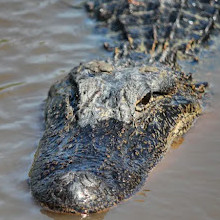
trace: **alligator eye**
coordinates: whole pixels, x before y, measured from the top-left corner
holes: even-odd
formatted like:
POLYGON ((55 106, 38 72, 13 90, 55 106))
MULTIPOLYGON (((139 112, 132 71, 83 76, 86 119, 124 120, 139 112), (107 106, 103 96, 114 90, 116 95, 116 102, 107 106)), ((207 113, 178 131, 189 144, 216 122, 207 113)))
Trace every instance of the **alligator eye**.
POLYGON ((151 93, 148 93, 142 98, 141 103, 141 104, 146 105, 149 101, 151 97, 151 93))
POLYGON ((144 97, 137 102, 136 105, 147 105, 145 104, 149 103, 149 101, 151 97, 151 93, 147 93, 144 97))

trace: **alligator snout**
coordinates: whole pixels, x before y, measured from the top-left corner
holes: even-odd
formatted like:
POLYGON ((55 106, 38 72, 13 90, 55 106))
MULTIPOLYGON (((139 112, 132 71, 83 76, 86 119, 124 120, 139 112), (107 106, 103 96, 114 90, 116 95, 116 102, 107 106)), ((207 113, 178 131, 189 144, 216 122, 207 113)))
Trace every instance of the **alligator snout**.
POLYGON ((93 207, 97 206, 98 200, 99 200, 98 195, 102 195, 101 190, 102 190, 101 185, 101 181, 96 177, 90 173, 88 172, 78 172, 74 173, 72 172, 68 172, 68 173, 62 176, 57 180, 56 187, 54 190, 54 194, 57 198, 61 200, 60 203, 61 207, 64 204, 69 204, 69 208, 72 209, 77 212, 87 212, 87 209, 91 209, 90 208, 93 203, 93 207))
POLYGON ((107 203, 102 201, 106 201, 106 196, 108 196, 108 202, 115 201, 115 196, 111 195, 111 189, 105 184, 105 180, 101 179, 95 175, 89 172, 83 172, 77 171, 79 172, 74 173, 70 171, 59 177, 54 178, 56 179, 51 178, 51 181, 48 181, 47 191, 42 191, 42 194, 38 194, 36 195, 42 206, 49 208, 50 210, 54 210, 62 212, 80 213, 97 212, 100 208, 104 210, 107 206, 111 206, 114 204, 105 204, 107 203))

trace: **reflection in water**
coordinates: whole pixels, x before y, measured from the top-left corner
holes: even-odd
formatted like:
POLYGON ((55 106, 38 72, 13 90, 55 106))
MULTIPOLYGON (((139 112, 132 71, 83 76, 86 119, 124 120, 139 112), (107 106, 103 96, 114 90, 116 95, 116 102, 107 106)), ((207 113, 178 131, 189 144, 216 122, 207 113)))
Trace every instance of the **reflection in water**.
MULTIPOLYGON (((82 0, 65 0, 66 4, 59 0, 0 0, 0 7, 0 220, 13 220, 82 219, 82 216, 72 215, 73 216, 56 214, 44 211, 34 202, 27 185, 28 172, 32 163, 34 154, 43 130, 43 110, 42 105, 47 95, 48 90, 51 84, 68 73, 71 68, 83 61, 106 56, 105 52, 101 49, 101 44, 105 41, 105 37, 94 33, 94 24, 80 8, 82 0)), ((172 149, 150 176, 144 190, 125 202, 105 213, 89 215, 86 219, 99 220, 103 219, 138 220, 154 219, 173 220, 198 219, 203 220, 220 218, 219 203, 220 193, 220 165, 219 161, 220 145, 219 133, 220 125, 220 65, 219 60, 220 54, 219 45, 213 53, 209 53, 209 59, 205 58, 204 63, 200 63, 194 70, 198 78, 211 83, 211 89, 214 94, 211 101, 212 108, 205 113, 186 136, 183 144, 176 150, 172 149)))
POLYGON ((184 137, 179 137, 177 138, 172 142, 171 147, 173 149, 178 149, 180 145, 184 142, 184 137))
POLYGON ((42 208, 41 213, 55 220, 103 220, 106 214, 106 212, 97 213, 88 215, 74 215, 62 214, 58 214, 44 210, 42 208))

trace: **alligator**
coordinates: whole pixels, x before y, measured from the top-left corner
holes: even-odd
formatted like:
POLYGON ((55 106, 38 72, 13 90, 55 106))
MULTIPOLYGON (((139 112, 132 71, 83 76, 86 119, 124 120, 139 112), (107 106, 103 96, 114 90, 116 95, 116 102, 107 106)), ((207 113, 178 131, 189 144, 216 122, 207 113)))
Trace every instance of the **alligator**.
POLYGON ((211 35, 217 33, 219 29, 219 15, 220 3, 215 0, 146 0, 142 1, 128 0, 94 0, 86 3, 86 8, 92 17, 97 19, 98 28, 107 30, 111 37, 113 45, 109 43, 104 44, 106 49, 113 51, 113 57, 106 60, 95 60, 81 64, 72 69, 66 77, 51 86, 45 106, 45 131, 37 149, 29 175, 32 195, 43 207, 55 212, 66 213, 90 213, 99 212, 110 208, 122 201, 129 198, 142 188, 149 173, 163 157, 173 142, 184 135, 202 111, 202 101, 207 83, 197 82, 193 79, 192 74, 182 72, 178 60, 185 59, 197 62, 198 53, 201 46, 206 44, 211 35))

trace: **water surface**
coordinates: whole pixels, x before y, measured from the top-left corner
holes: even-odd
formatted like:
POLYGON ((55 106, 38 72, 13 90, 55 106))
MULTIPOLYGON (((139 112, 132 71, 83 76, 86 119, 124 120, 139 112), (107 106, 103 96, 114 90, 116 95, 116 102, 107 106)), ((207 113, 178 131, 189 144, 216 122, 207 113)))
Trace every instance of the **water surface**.
MULTIPOLYGON (((82 1, 54 0, 0 0, 0 220, 39 220, 54 219, 59 220, 80 219, 84 216, 74 216, 54 214, 43 210, 34 202, 29 190, 27 183, 28 174, 38 142, 43 132, 43 103, 46 97, 50 85, 68 73, 70 69, 81 62, 95 58, 102 58, 107 56, 101 46, 106 37, 95 33, 95 23, 89 19, 83 9, 78 7, 82 1)), ((187 219, 210 220, 220 219, 220 163, 219 159, 220 151, 220 61, 219 45, 204 61, 194 68, 196 77, 210 82, 212 95, 209 106, 186 136, 183 144, 176 149, 171 149, 163 161, 154 169, 142 191, 129 200, 105 213, 90 215, 86 219, 99 220, 103 219, 138 220, 146 219, 157 220, 183 220, 187 219)))

